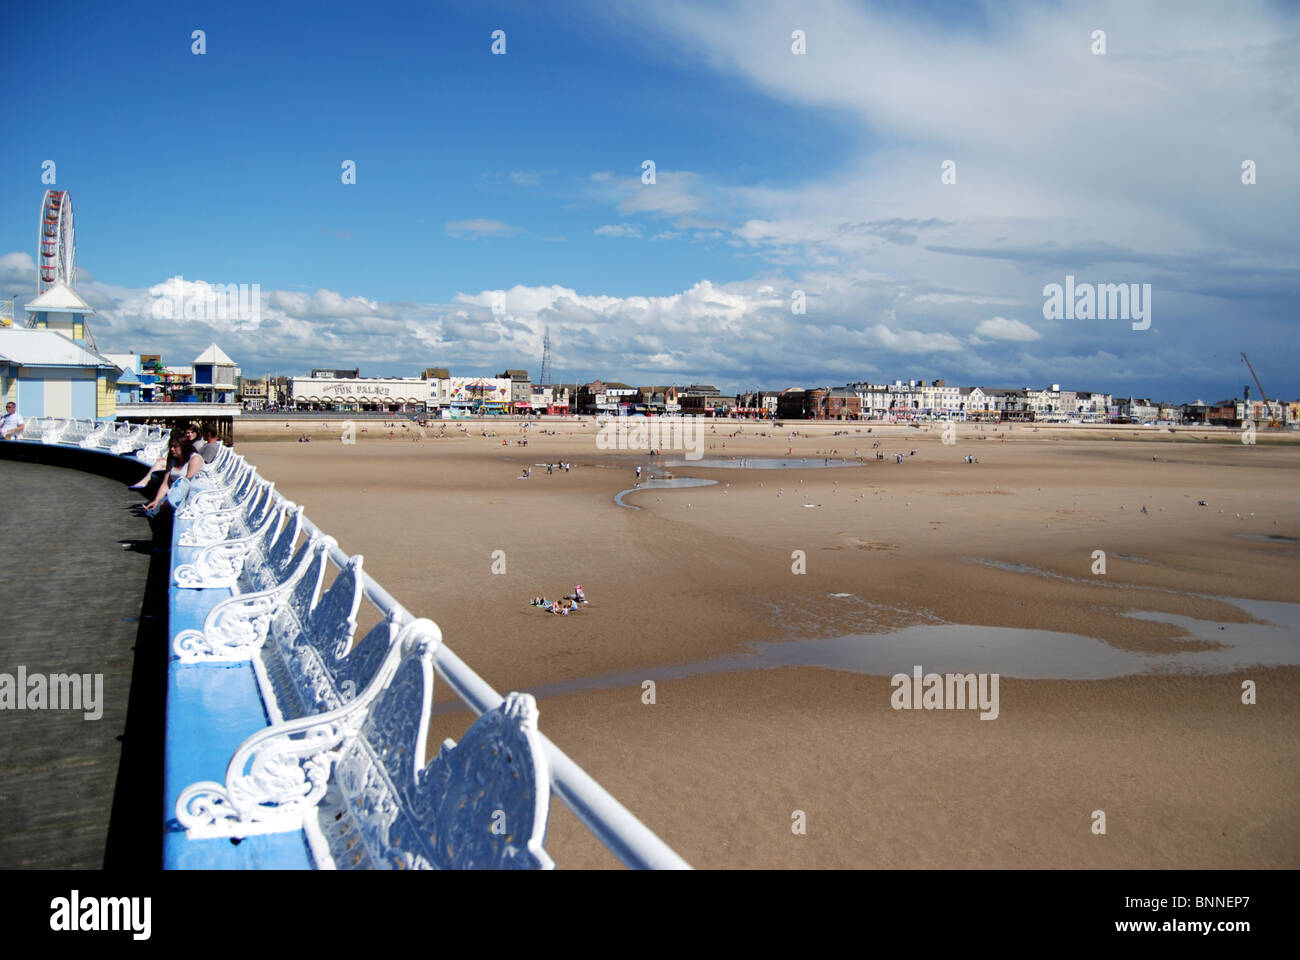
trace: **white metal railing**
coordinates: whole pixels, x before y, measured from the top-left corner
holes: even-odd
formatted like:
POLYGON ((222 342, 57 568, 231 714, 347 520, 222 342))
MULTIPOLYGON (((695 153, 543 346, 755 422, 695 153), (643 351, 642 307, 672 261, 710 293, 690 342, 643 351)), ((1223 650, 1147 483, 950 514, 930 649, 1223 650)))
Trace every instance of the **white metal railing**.
MULTIPOLYGON (((543 734, 539 735, 549 764, 551 790, 618 859, 629 867, 640 869, 691 869, 687 863, 549 739, 543 734)), ((434 657, 434 671, 477 716, 499 707, 506 699, 458 657, 445 643, 438 644, 434 657)), ((257 472, 242 457, 225 447, 218 458, 205 470, 208 480, 204 494, 206 499, 218 491, 224 496, 210 498, 206 511, 233 507, 229 497, 249 481, 246 471, 257 472)), ((417 618, 363 570, 363 595, 383 617, 393 616, 404 626, 417 618)), ((88 446, 83 441, 90 436, 106 437, 109 428, 96 435, 94 421, 68 421, 60 444, 88 446)), ((348 555, 335 543, 328 552, 330 563, 340 572, 348 566, 348 555)), ((325 535, 311 520, 302 517, 302 536, 325 535)), ((270 494, 276 501, 285 499, 277 490, 270 494)))

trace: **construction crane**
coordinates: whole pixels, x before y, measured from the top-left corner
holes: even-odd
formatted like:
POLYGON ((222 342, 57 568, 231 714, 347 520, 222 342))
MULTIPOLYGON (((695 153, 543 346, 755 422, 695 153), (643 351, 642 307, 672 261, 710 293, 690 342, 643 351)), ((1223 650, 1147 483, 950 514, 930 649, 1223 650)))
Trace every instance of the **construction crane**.
MULTIPOLYGON (((1270 420, 1268 424, 1268 428, 1281 428, 1282 424, 1273 416, 1271 404, 1269 402, 1265 391, 1246 354, 1242 351, 1241 356, 1251 373, 1255 383, 1259 390, 1261 399, 1268 413, 1270 420)), ((1250 413, 1247 409, 1246 414, 1250 413)))

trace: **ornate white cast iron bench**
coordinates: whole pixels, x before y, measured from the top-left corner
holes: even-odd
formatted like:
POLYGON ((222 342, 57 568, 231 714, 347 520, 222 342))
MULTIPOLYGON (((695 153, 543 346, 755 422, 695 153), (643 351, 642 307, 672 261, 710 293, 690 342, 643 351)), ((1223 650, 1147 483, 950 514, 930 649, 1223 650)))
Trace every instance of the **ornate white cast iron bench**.
POLYGON ((277 505, 267 512, 258 527, 250 534, 208 544, 197 549, 197 554, 192 561, 179 563, 173 571, 173 581, 179 587, 189 589, 225 588, 235 590, 263 588, 283 574, 283 569, 289 560, 301 526, 302 508, 279 497, 277 505))
POLYGON ((236 457, 229 461, 229 468, 214 470, 207 466, 197 479, 195 485, 178 515, 186 519, 192 519, 202 514, 237 505, 251 488, 256 478, 256 470, 241 457, 236 457))
POLYGON ((135 455, 135 459, 147 465, 151 465, 166 454, 168 445, 168 436, 161 427, 157 426, 148 426, 144 445, 135 455))
POLYGON ((148 432, 148 428, 142 425, 133 427, 127 425, 127 431, 115 439, 111 447, 112 452, 118 454, 128 454, 140 449, 145 445, 148 432))
POLYGON ((223 444, 218 452, 216 457, 208 467, 213 470, 224 471, 233 457, 238 456, 233 453, 231 448, 223 444))
MULTIPOLYGON (((272 584, 266 588, 229 597, 219 601, 208 612, 201 628, 180 631, 173 640, 173 651, 182 663, 251 661, 269 635, 291 639, 310 618, 324 581, 330 551, 335 544, 332 538, 317 534, 306 539, 295 555, 285 566, 287 573, 280 579, 275 574, 281 570, 269 571, 267 579, 272 584)), ((288 546, 292 542, 285 539, 281 546, 288 546)))
POLYGON ((179 517, 186 520, 195 519, 205 514, 241 506, 256 486, 258 480, 255 469, 245 463, 238 463, 227 473, 205 470, 199 474, 185 503, 178 512, 179 517))
POLYGON ((80 446, 83 440, 98 428, 95 420, 71 420, 66 422, 66 427, 54 442, 64 445, 80 446))
POLYGON ((341 704, 326 712, 288 719, 251 736, 234 752, 223 783, 195 782, 177 797, 176 816, 191 838, 238 837, 302 830, 318 868, 552 868, 556 865, 543 848, 549 809, 550 783, 546 756, 537 730, 537 705, 529 694, 513 694, 477 719, 459 745, 447 739, 437 757, 425 765, 425 748, 433 703, 434 653, 441 641, 440 630, 429 620, 415 620, 399 630, 390 617, 345 657, 327 647, 328 639, 305 636, 297 645, 267 652, 281 660, 299 692, 309 691, 319 705, 341 704), (356 698, 344 700, 350 685, 373 668, 374 674, 356 698), (312 664, 318 672, 300 670, 300 664, 312 664))
POLYGON ((87 449, 93 449, 105 446, 105 439, 115 432, 115 423, 111 421, 101 421, 78 442, 80 446, 87 449))
POLYGON ((277 504, 273 482, 258 478, 250 486, 245 499, 236 505, 200 515, 180 537, 179 544, 183 546, 204 546, 234 537, 251 534, 259 527, 266 516, 277 504))
POLYGON ((512 695, 503 706, 479 719, 458 749, 450 740, 426 771, 421 760, 411 770, 389 769, 385 781, 381 765, 406 764, 422 752, 432 700, 432 651, 441 637, 435 624, 416 620, 403 631, 392 612, 351 649, 364 585, 361 556, 353 557, 313 608, 331 541, 319 536, 309 542, 318 551, 301 560, 287 583, 276 591, 225 600, 212 609, 204 630, 178 635, 173 645, 182 662, 251 660, 272 726, 248 738, 231 758, 224 785, 209 781, 190 785, 177 798, 177 819, 191 838, 238 837, 303 830, 317 866, 554 867, 542 848, 550 803, 546 761, 536 737, 536 706, 531 697, 512 695), (386 692, 402 656, 410 657, 413 627, 429 645, 414 695, 403 693, 414 681, 400 680, 397 693, 386 692), (382 822, 393 811, 401 831, 382 822), (337 759, 339 776, 330 780, 331 762, 337 759), (268 626, 266 610, 280 604, 268 626), (416 788, 407 792, 404 775, 416 788))

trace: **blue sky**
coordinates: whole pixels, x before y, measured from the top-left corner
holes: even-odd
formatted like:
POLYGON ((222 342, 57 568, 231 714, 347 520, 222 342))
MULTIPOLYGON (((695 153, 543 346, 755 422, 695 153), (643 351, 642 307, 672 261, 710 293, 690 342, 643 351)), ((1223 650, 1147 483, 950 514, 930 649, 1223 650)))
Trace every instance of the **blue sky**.
POLYGON ((359 364, 364 374, 411 374, 435 364, 469 374, 537 364, 547 325, 564 376, 769 387, 927 376, 991 386, 1061 384, 1185 399, 1235 394, 1245 381, 1237 353, 1250 349, 1270 394, 1300 395, 1294 321, 1300 205, 1292 171, 1300 139, 1295 8, 1270 5, 1121 4, 663 3, 616 4, 68 3, 56 15, 27 4, 8 12, 4 91, 9 148, 0 155, 0 286, 30 298, 42 161, 52 159, 77 211, 80 291, 100 312, 93 326, 101 350, 156 352, 183 363, 214 339, 251 374, 359 364), (1071 274, 1080 282, 1152 284, 1152 326, 1143 332, 1118 319, 1071 322, 1044 319, 1042 288, 1071 274), (178 274, 191 282, 260 284, 263 308, 253 321, 158 319, 150 289, 178 274), (1241 184, 1242 159, 1257 163, 1257 183, 1241 184), (506 55, 491 55, 494 29, 506 31, 506 55), (792 53, 792 30, 805 30, 807 54, 792 53), (641 183, 642 160, 656 162, 656 184, 641 183), (1107 30, 1107 53, 1091 53, 1096 28, 1107 30), (206 54, 192 54, 192 30, 205 30, 206 54), (356 162, 356 184, 340 182, 342 161, 356 162), (944 160, 956 163, 956 184, 940 183, 944 160), (791 313, 794 290, 804 290, 807 313, 791 313))

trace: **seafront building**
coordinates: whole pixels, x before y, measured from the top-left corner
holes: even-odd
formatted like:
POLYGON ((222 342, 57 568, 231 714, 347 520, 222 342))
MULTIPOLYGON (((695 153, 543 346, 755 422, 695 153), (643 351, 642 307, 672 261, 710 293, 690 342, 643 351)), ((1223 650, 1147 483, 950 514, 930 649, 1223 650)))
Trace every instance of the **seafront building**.
POLYGON ((96 312, 75 292, 70 271, 55 271, 48 286, 26 305, 29 320, 22 330, 11 325, 0 328, 0 391, 6 403, 12 400, 23 417, 50 416, 77 419, 113 418, 117 410, 119 369, 115 363, 97 351, 87 320, 96 312))
POLYGON ((193 391, 198 403, 229 403, 233 401, 239 370, 233 362, 216 343, 212 343, 190 364, 193 371, 193 391))
POLYGON ((677 415, 750 419, 865 420, 900 423, 923 421, 1073 423, 1190 423, 1240 426, 1243 421, 1300 423, 1298 404, 1229 399, 1216 404, 1179 404, 1138 397, 1115 397, 1106 392, 1069 389, 1057 383, 1042 387, 959 386, 943 380, 896 380, 891 383, 851 382, 841 386, 788 387, 778 390, 751 390, 731 397, 710 384, 636 386, 618 381, 594 380, 585 383, 535 384, 524 369, 507 369, 497 376, 452 376, 448 367, 427 367, 418 378, 363 378, 355 371, 314 370, 312 377, 270 377, 252 382, 244 401, 249 408, 268 406, 298 410, 421 414, 450 419, 474 416, 522 415, 649 416, 677 415))
POLYGON ((50 330, 18 329, 0 329, 0 390, 5 402, 14 402, 23 417, 56 417, 72 419, 98 419, 114 417, 117 411, 117 387, 119 370, 113 362, 84 344, 50 330))
POLYGON ((138 403, 142 402, 142 391, 143 387, 139 375, 139 367, 140 359, 135 353, 119 354, 105 352, 104 356, 114 364, 119 371, 117 382, 117 402, 124 404, 138 403))
POLYGON ((288 405, 300 410, 331 410, 353 412, 381 410, 390 412, 425 411, 429 397, 429 382, 422 378, 384 378, 338 377, 335 371, 314 371, 317 375, 309 377, 295 377, 291 379, 288 405))

